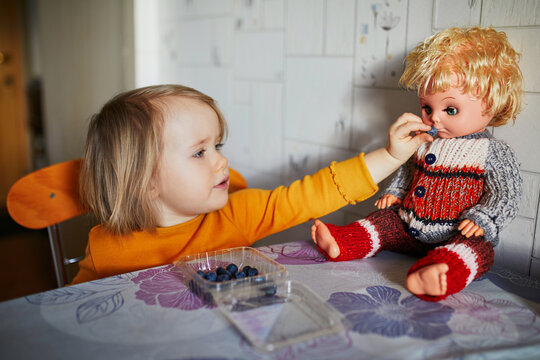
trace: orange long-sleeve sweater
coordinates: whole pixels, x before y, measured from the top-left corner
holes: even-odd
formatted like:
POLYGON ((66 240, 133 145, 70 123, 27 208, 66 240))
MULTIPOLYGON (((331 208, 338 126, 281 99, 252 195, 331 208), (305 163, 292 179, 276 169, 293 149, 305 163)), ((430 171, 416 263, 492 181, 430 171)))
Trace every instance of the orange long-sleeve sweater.
POLYGON ((229 200, 225 207, 217 211, 201 215, 190 221, 169 227, 157 228, 155 233, 139 231, 121 237, 110 234, 102 225, 95 226, 90 232, 85 258, 79 263, 80 269, 72 283, 79 283, 123 273, 170 263, 185 255, 239 246, 247 246, 264 237, 312 219, 323 216, 346 205, 351 201, 361 201, 373 195, 379 189, 373 181, 365 164, 363 153, 356 157, 334 164, 300 180, 295 181, 288 187, 281 186, 273 190, 249 189, 240 190, 229 195, 229 200))

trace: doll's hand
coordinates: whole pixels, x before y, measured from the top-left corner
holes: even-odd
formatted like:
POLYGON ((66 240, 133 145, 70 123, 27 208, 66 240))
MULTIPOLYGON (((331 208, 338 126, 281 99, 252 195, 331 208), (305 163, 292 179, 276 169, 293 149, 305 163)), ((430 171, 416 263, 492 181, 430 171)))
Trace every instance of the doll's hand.
POLYGON ((466 219, 462 221, 458 227, 458 230, 461 231, 461 234, 466 237, 469 238, 472 236, 483 236, 484 234, 484 230, 472 221, 468 219, 466 219))
POLYGON ((391 206, 396 204, 400 204, 401 203, 401 199, 391 194, 386 194, 380 198, 375 202, 375 206, 379 209, 383 209, 391 206))
POLYGON ((421 118, 411 113, 403 113, 391 126, 389 130, 389 142, 387 148, 387 150, 391 156, 403 162, 407 161, 410 157, 422 143, 434 140, 432 136, 424 132, 429 131, 431 127, 423 123, 421 118), (415 133, 417 135, 411 136, 411 133, 415 133))

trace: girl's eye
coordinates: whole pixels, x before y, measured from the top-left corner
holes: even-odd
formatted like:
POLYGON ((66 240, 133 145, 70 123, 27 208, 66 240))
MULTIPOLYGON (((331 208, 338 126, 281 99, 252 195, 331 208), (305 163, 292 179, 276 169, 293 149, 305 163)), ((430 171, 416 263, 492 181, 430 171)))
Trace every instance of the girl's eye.
POLYGON ((193 157, 198 158, 199 158, 203 157, 205 152, 207 151, 203 149, 200 150, 194 154, 193 153, 193 157))
POLYGON ((224 144, 220 143, 215 145, 215 149, 218 151, 221 151, 222 147, 223 149, 224 144))
POLYGON ((453 107, 449 107, 444 110, 448 115, 449 115, 453 116, 458 114, 458 109, 453 107))
POLYGON ((422 107, 422 108, 428 116, 429 115, 432 113, 432 109, 428 106, 426 105, 422 107))

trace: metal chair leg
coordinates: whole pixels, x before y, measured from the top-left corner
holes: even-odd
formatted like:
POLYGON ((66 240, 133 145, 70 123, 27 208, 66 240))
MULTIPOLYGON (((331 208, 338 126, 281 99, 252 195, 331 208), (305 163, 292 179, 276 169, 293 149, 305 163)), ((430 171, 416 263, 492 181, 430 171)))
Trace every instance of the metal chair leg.
POLYGON ((58 287, 63 287, 66 283, 66 273, 64 265, 64 257, 61 242, 59 229, 57 225, 53 225, 48 227, 49 240, 50 244, 53 261, 57 283, 58 287))

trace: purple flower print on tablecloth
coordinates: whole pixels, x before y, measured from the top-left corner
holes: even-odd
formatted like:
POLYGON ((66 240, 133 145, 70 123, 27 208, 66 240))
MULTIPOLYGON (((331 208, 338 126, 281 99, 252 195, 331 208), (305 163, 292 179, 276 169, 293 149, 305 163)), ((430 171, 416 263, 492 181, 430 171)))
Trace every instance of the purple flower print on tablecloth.
POLYGON ((135 294, 136 298, 143 301, 148 305, 157 305, 167 308, 175 308, 185 310, 196 310, 206 305, 201 300, 198 296, 196 296, 183 282, 182 272, 173 265, 141 271, 132 281, 139 286, 139 290, 135 294))
POLYGON ((438 303, 424 301, 414 296, 408 296, 400 301, 401 291, 385 286, 372 286, 365 289, 369 295, 347 292, 338 292, 331 295, 328 302, 345 315, 351 325, 351 330, 362 334, 373 333, 388 337, 395 337, 406 336, 425 339, 437 339, 451 333, 448 323, 454 310, 448 306, 438 303))
POLYGON ((321 263, 326 261, 326 259, 317 249, 313 243, 303 242, 292 242, 294 243, 279 244, 258 248, 259 251, 265 253, 279 263, 285 265, 305 265, 321 263))
POLYGON ((496 299, 488 300, 482 295, 469 291, 456 294, 448 298, 445 302, 454 308, 455 312, 449 324, 453 332, 458 334, 467 335, 461 339, 473 340, 476 346, 480 341, 484 346, 490 343, 497 344, 501 344, 501 342, 514 343, 522 343, 540 334, 540 326, 537 315, 531 310, 512 301, 504 299, 496 299))

